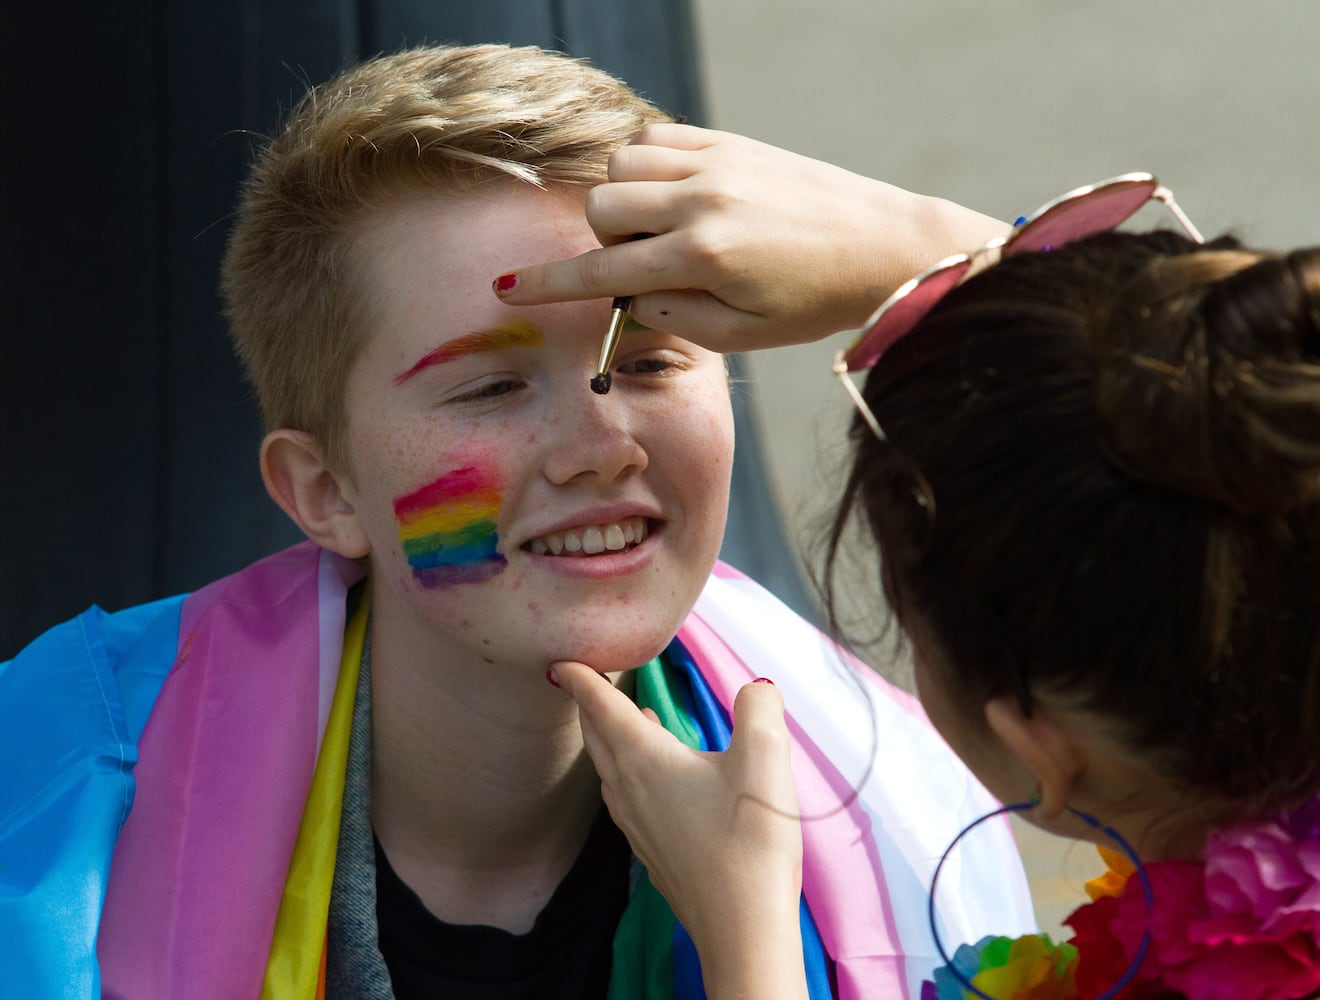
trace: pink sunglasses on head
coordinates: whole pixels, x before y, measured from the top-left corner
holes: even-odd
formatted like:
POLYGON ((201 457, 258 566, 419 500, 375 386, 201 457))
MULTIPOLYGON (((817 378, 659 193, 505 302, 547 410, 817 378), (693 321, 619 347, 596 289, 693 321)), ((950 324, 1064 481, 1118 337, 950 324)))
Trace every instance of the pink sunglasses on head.
POLYGON ((974 265, 997 250, 999 261, 1017 253, 1047 251, 1090 236, 1115 229, 1151 200, 1162 201, 1192 240, 1205 242, 1202 236, 1174 200, 1171 192, 1159 184, 1153 174, 1141 172, 1127 174, 1068 191, 1018 221, 1011 234, 993 239, 974 251, 945 258, 904 283, 874 312, 851 345, 835 354, 832 369, 879 440, 887 437, 848 373, 870 369, 894 343, 910 332, 943 297, 966 278, 974 265))

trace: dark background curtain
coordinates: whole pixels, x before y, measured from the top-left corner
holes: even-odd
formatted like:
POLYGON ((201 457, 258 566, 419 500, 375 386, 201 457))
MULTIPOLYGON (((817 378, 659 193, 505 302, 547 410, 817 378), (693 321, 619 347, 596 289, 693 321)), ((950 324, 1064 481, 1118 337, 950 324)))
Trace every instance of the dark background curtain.
MULTIPOLYGON (((207 4, 156 2, 11 5, 0 15, 0 60, 4 67, 5 214, 0 262, 4 325, 0 522, 9 531, 0 576, 0 660, 44 629, 94 603, 111 610, 199 586, 302 537, 264 493, 257 470, 260 423, 227 342, 215 285, 236 193, 254 142, 305 89, 364 56, 426 42, 503 42, 540 45, 583 56, 628 81, 655 103, 698 124, 704 120, 691 16, 686 0, 256 0, 207 4)), ((733 505, 723 556, 806 614, 811 608, 767 493, 759 449, 744 399, 734 393, 738 440, 733 505)))

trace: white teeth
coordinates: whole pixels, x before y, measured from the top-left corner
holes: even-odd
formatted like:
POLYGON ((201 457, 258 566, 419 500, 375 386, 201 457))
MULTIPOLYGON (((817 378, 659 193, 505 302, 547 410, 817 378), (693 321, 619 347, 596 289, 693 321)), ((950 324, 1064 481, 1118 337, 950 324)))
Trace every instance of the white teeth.
POLYGON ((599 525, 590 525, 547 534, 531 541, 527 546, 529 551, 538 555, 559 555, 563 553, 593 555, 608 551, 621 551, 632 545, 641 543, 647 536, 647 521, 641 517, 629 517, 616 522, 599 525))

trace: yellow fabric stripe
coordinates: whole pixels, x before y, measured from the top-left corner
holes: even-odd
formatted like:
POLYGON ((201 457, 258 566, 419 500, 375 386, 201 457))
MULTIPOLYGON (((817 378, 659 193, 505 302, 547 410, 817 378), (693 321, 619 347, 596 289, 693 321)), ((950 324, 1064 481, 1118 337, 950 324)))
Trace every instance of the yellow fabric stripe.
POLYGON ((350 732, 368 615, 369 597, 364 593, 346 626, 342 656, 332 705, 281 900, 261 996, 262 1000, 317 1000, 325 995, 322 963, 326 938, 329 902, 336 858, 350 732))

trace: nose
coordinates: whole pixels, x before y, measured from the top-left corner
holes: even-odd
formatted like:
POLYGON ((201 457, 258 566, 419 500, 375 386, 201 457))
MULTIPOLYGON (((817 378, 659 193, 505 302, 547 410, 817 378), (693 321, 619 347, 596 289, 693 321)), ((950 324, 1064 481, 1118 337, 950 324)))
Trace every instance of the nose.
POLYGON ((556 485, 564 485, 580 478, 596 478, 603 482, 612 482, 643 471, 649 463, 647 451, 634 435, 631 423, 634 416, 626 402, 617 392, 604 396, 589 392, 584 381, 579 392, 567 397, 546 429, 548 445, 545 458, 545 476, 556 485))

